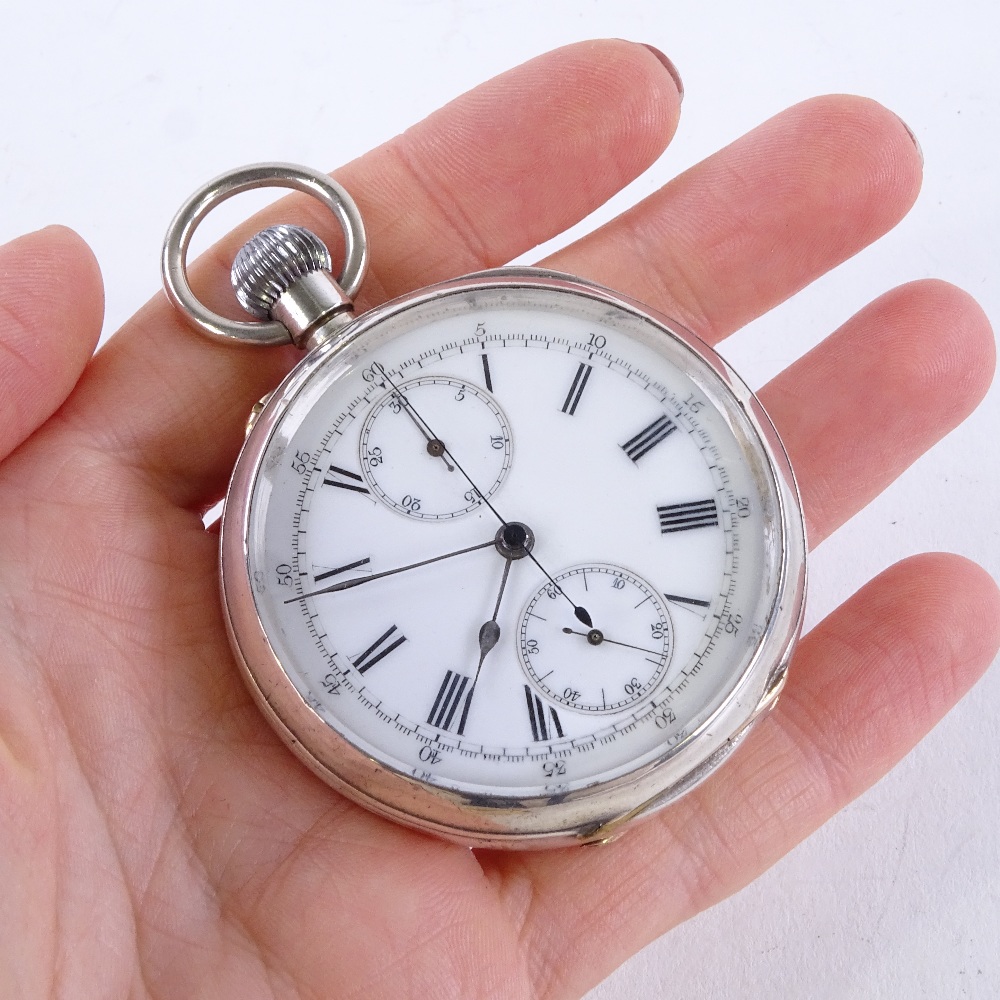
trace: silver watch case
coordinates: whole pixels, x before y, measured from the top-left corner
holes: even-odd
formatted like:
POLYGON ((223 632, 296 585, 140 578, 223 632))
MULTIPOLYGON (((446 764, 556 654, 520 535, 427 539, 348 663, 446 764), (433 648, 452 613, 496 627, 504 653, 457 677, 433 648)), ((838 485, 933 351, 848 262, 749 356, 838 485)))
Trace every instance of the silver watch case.
MULTIPOLYGON (((220 565, 224 615, 235 655, 252 696, 267 719, 297 757, 330 786, 371 811, 410 826, 468 846, 490 848, 535 848, 607 841, 616 837, 632 822, 663 808, 712 774, 776 702, 801 625, 806 582, 804 525, 795 478, 777 432, 753 393, 712 349, 691 333, 643 305, 593 283, 551 271, 529 268, 500 268, 438 283, 363 313, 306 356, 271 395, 252 426, 233 473, 223 516, 220 565), (728 390, 728 407, 739 410, 755 434, 754 451, 763 461, 759 474, 769 477, 778 500, 771 521, 771 541, 778 564, 778 581, 767 624, 746 669, 713 715, 695 731, 656 758, 624 776, 552 797, 482 799, 425 783, 377 761, 333 730, 303 699, 279 662, 257 613, 248 555, 250 502, 266 448, 286 408, 321 367, 334 364, 363 349, 365 333, 414 306, 473 289, 508 289, 515 295, 543 289, 611 305, 649 321, 694 353, 728 390)), ((718 385, 705 388, 710 397, 719 398, 718 385)))

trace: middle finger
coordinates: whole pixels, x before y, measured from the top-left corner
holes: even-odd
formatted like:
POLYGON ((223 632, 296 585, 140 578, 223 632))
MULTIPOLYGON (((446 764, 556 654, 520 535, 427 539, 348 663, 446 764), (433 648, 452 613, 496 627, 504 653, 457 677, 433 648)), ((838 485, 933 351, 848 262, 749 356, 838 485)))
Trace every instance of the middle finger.
POLYGON ((922 160, 906 126, 892 112, 870 100, 845 95, 812 99, 781 113, 681 175, 629 211, 550 258, 545 265, 596 280, 658 308, 712 344, 772 308, 891 229, 907 213, 919 190, 922 160))

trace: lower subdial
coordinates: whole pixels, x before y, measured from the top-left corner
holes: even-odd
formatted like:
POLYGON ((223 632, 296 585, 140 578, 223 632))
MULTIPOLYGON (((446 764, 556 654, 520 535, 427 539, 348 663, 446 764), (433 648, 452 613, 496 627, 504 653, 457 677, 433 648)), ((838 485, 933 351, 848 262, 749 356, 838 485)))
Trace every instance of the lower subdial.
POLYGON ((521 663, 532 684, 547 698, 577 711, 598 713, 622 711, 653 692, 666 673, 673 647, 671 622, 666 607, 653 587, 632 572, 614 565, 595 564, 574 567, 559 574, 529 600, 521 617, 518 646, 521 663), (568 602, 559 599, 559 589, 577 604, 585 604, 593 624, 587 628, 574 616, 568 602))
POLYGON ((512 445, 510 428, 502 410, 489 393, 456 377, 428 376, 401 383, 376 401, 366 419, 360 437, 361 468, 373 494, 389 507, 407 517, 430 520, 451 519, 473 511, 496 492, 504 480, 511 465, 512 445))

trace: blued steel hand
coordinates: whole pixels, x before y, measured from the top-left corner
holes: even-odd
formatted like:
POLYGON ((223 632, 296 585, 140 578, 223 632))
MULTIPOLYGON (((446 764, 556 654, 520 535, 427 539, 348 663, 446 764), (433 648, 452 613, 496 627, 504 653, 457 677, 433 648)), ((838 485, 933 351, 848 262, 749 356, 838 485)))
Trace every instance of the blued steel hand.
POLYGON ((320 589, 302 594, 284 601, 284 603, 292 603, 307 598, 328 593, 346 590, 389 576, 471 552, 494 546, 496 540, 490 539, 489 541, 443 554, 420 561, 363 577, 336 583, 320 589))
MULTIPOLYGON (((443 456, 447 456, 481 499, 483 503, 498 519, 505 528, 510 523, 500 514, 474 482, 451 452, 441 441, 427 422, 418 412, 408 399, 405 404, 415 421, 419 421, 428 440, 440 441, 443 456)), ((573 608, 575 617, 589 628, 594 626, 588 611, 581 606, 577 606, 536 558, 531 551, 526 554, 549 581, 559 594, 567 600, 573 608)), ((400 399, 404 395, 390 378, 382 365, 378 364, 377 368, 400 399)))

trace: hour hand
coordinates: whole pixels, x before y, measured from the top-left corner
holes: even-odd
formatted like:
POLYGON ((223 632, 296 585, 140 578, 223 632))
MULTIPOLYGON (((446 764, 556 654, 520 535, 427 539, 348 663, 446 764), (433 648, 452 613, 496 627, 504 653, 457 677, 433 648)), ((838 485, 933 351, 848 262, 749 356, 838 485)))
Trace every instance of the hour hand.
POLYGON ((507 555, 504 569, 494 610, 493 617, 480 627, 479 634, 480 657, 475 675, 467 696, 458 729, 459 735, 464 735, 464 730, 475 689, 486 657, 497 644, 500 638, 501 632, 497 619, 512 563, 514 557, 507 555))

